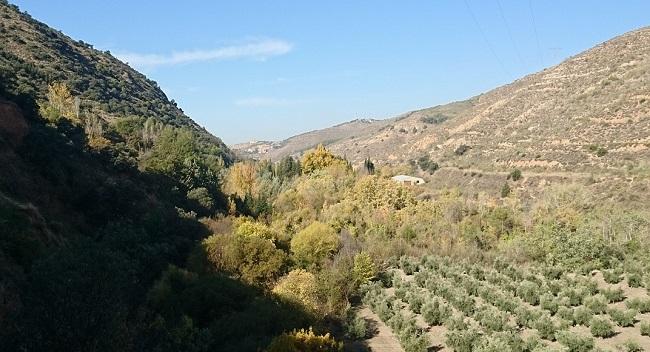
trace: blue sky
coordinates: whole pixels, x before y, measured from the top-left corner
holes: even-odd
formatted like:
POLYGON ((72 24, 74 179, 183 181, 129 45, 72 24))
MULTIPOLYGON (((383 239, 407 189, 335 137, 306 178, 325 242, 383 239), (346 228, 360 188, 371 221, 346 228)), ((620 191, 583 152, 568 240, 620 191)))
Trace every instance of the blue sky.
POLYGON ((62 0, 53 1, 21 0, 13 2, 36 18, 75 38, 94 44, 96 48, 110 51, 158 82, 171 99, 175 99, 188 115, 228 143, 267 139, 280 139, 305 131, 325 127, 356 118, 385 118, 411 110, 467 98, 555 64, 596 44, 636 28, 649 25, 650 0, 611 1, 509 0, 336 1, 261 1, 188 1, 62 0))

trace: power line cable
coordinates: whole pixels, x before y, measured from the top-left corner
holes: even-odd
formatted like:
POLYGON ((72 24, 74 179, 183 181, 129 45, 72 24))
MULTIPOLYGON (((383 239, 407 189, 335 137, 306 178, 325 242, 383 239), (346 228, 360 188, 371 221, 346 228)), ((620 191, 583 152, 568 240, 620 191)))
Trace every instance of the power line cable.
POLYGON ((504 13, 503 9, 499 0, 496 0, 500 14, 505 26, 510 40, 522 66, 526 66, 526 64, 514 39, 512 32, 504 14, 504 13))
POLYGON ((542 65, 543 66, 544 64, 543 57, 540 44, 539 37, 535 20, 535 18, 532 5, 532 0, 529 0, 528 3, 534 31, 539 58, 542 65))
POLYGON ((476 17, 471 9, 467 0, 464 0, 467 9, 471 16, 483 38, 485 42, 492 54, 495 58, 506 75, 512 78, 512 76, 506 68, 506 67, 501 60, 492 46, 476 17))

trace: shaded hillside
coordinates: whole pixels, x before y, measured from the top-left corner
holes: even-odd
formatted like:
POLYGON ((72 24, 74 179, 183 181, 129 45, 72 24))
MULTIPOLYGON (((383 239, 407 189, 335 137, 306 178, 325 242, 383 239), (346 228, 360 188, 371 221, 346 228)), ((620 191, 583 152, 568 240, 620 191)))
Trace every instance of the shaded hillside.
POLYGON ((221 141, 200 128, 169 100, 154 83, 106 53, 98 52, 34 20, 2 0, 0 12, 0 351, 256 351, 284 331, 313 324, 311 316, 298 307, 263 292, 260 288, 227 276, 225 272, 201 267, 201 260, 195 260, 195 272, 185 269, 189 255, 202 256, 202 241, 211 231, 198 219, 216 216, 238 206, 228 207, 221 189, 221 175, 233 158, 221 141))
POLYGON ((637 167, 642 160, 650 160, 650 32, 650 28, 644 28, 620 36, 573 57, 556 66, 526 77, 466 101, 412 112, 406 117, 377 132, 341 141, 330 146, 332 150, 359 161, 369 155, 380 162, 396 163, 409 161, 426 154, 442 165, 461 167, 476 167, 487 170, 504 170, 515 167, 529 169, 564 171, 599 171, 637 167))
POLYGON ((90 44, 74 40, 62 33, 32 18, 29 14, 20 12, 16 6, 0 0, 0 77, 14 79, 13 93, 35 97, 39 101, 45 99, 49 83, 64 82, 78 99, 75 103, 78 108, 109 122, 130 116, 152 118, 162 123, 178 127, 192 128, 208 144, 218 147, 220 156, 227 160, 231 158, 230 153, 221 140, 211 135, 184 114, 174 101, 170 101, 157 84, 107 52, 96 50, 90 44))
POLYGON ((357 119, 327 128, 303 133, 278 142, 260 141, 238 144, 230 147, 241 156, 260 160, 269 159, 276 161, 287 155, 296 156, 321 144, 328 145, 359 136, 370 134, 376 132, 388 124, 392 120, 357 119))

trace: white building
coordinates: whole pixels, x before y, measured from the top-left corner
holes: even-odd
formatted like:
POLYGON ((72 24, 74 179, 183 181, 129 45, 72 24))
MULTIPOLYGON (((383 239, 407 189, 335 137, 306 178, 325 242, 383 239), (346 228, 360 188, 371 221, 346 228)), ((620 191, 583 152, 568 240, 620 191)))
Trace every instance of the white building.
POLYGON ((390 178, 393 180, 398 183, 408 185, 416 185, 423 184, 426 182, 422 178, 405 175, 397 175, 390 178))

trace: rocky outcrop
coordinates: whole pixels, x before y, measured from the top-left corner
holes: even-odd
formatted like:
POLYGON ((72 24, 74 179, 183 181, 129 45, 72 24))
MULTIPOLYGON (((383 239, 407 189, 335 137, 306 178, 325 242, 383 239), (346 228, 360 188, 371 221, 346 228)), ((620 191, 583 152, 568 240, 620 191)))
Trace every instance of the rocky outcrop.
POLYGON ((29 126, 20 108, 15 104, 8 101, 0 100, 0 138, 9 143, 10 146, 15 147, 19 146, 29 130, 29 126))

